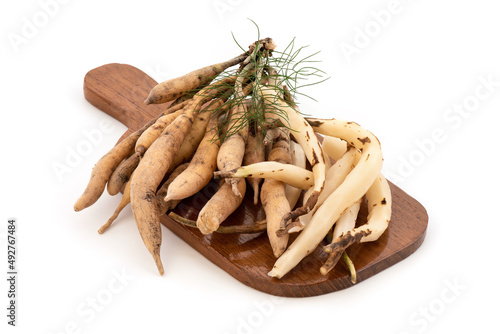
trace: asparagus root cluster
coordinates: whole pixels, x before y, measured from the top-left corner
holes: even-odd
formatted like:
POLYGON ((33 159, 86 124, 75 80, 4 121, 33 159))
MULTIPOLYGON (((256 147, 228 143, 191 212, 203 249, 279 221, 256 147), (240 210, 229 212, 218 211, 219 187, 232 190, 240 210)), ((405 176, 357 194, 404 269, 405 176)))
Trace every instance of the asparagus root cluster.
POLYGON ((354 262, 347 256, 346 249, 353 244, 376 241, 387 229, 391 215, 391 194, 389 185, 381 173, 382 153, 379 141, 372 133, 353 122, 331 119, 304 118, 295 100, 297 87, 290 87, 290 67, 297 78, 302 72, 294 61, 298 54, 290 49, 274 57, 276 46, 272 39, 266 38, 255 42, 243 53, 226 61, 198 69, 180 77, 163 82, 154 87, 146 98, 145 104, 170 103, 163 112, 115 146, 96 163, 85 191, 74 206, 75 212, 84 209, 96 202, 106 187, 110 196, 123 192, 122 199, 112 216, 98 231, 104 233, 127 205, 131 206, 138 230, 160 273, 165 273, 159 252, 162 242, 160 217, 167 214, 180 223, 196 228, 202 233, 267 233, 269 245, 277 260, 268 273, 271 277, 282 278, 327 239, 327 245, 322 248, 329 256, 319 271, 325 275, 334 267, 340 258, 344 258, 355 280, 354 262), (214 178, 220 180, 219 188, 203 207, 194 222, 172 212, 179 202, 199 192, 214 178), (244 227, 220 225, 241 205, 245 193, 253 192, 254 205, 262 205, 267 219, 244 227), (367 223, 358 227, 356 221, 363 198, 369 207, 367 223), (288 235, 292 233, 298 234, 292 243, 288 235), (318 138, 318 133, 323 136, 323 143, 318 138))

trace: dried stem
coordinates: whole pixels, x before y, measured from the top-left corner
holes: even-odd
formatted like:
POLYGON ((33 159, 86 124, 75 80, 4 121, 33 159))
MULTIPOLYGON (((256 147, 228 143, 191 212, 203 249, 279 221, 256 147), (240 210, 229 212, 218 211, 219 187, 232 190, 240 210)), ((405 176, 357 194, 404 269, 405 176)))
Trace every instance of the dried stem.
POLYGON ((342 257, 344 261, 348 267, 350 272, 350 279, 352 284, 355 284, 357 280, 357 275, 356 270, 354 264, 347 254, 345 250, 342 255, 342 257))
MULTIPOLYGON (((261 232, 266 230, 267 224, 265 220, 261 220, 251 224, 240 225, 224 226, 220 226, 215 232, 226 234, 239 233, 256 233, 261 232)), ((169 212, 168 216, 173 219, 173 220, 186 226, 197 228, 196 221, 191 220, 183 217, 173 212, 169 212)))

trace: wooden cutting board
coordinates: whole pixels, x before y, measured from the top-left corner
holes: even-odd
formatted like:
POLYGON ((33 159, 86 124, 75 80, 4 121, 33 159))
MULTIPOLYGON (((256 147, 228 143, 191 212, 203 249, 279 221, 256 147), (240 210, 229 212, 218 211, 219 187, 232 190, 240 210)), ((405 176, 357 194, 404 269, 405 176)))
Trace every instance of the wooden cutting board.
MULTIPOLYGON (((168 228, 201 254, 242 283, 258 290, 277 296, 302 297, 319 295, 336 291, 352 286, 347 268, 342 259, 331 272, 324 276, 320 274, 319 269, 326 257, 321 246, 282 279, 271 278, 267 275, 276 260, 273 255, 265 232, 250 234, 215 234, 204 236, 197 229, 181 225, 164 215, 161 222, 168 228)), ((118 120, 129 128, 122 139, 165 109, 167 105, 152 105, 146 106, 143 102, 156 82, 141 70, 126 64, 108 64, 87 72, 84 81, 84 96, 91 104, 118 120)), ((390 183, 393 196, 393 208, 392 219, 388 229, 379 240, 369 243, 354 245, 348 248, 347 252, 357 268, 358 283, 376 274, 409 256, 423 243, 427 226, 428 217, 424 207, 398 187, 390 183)), ((266 218, 261 206, 254 206, 252 201, 253 193, 249 190, 240 208, 227 219, 226 225, 246 224, 266 218)), ((195 219, 199 211, 217 188, 217 183, 213 181, 196 195, 181 202, 175 212, 187 218, 195 219)), ((367 213, 366 204, 360 210, 360 223, 365 222, 367 213)))

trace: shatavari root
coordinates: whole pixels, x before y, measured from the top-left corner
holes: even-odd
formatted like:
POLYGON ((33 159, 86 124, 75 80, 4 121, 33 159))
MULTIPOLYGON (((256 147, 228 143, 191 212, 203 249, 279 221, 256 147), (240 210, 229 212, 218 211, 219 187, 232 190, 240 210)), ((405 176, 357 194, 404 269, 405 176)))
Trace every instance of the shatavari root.
POLYGON ((129 180, 133 172, 139 163, 140 159, 146 150, 143 146, 139 146, 135 153, 120 163, 112 174, 107 184, 107 190, 110 195, 115 195, 120 192, 123 187, 129 180))
MULTIPOLYGON (((107 153, 97 161, 92 171, 90 179, 84 192, 76 202, 73 209, 78 212, 94 204, 102 194, 110 177, 118 165, 128 156, 133 153, 135 144, 137 140, 140 136, 150 125, 154 123, 156 119, 154 119, 140 129, 134 132, 115 146, 107 153)), ((163 113, 158 116, 159 118, 163 113)))
MULTIPOLYGON (((288 242, 288 234, 278 236, 276 232, 279 228, 282 216, 291 211, 290 205, 286 197, 285 186, 283 182, 270 179, 265 179, 262 186, 261 197, 261 201, 266 214, 267 226, 267 234, 275 257, 279 257, 286 249, 288 242)), ((280 135, 276 140, 270 153, 269 152, 268 160, 277 162, 283 164, 291 164, 291 157, 289 139, 289 134, 287 130, 283 130, 280 135)))
POLYGON ((298 57, 299 50, 293 51, 293 42, 282 52, 274 51, 276 46, 271 38, 263 38, 250 45, 247 51, 224 62, 204 67, 156 85, 147 96, 145 103, 169 103, 163 112, 119 143, 97 162, 85 191, 75 204, 74 209, 79 211, 95 203, 106 187, 111 196, 123 191, 123 197, 108 221, 99 229, 99 233, 106 231, 129 203, 142 240, 153 258, 160 274, 164 273, 160 252, 162 237, 161 217, 166 214, 182 224, 196 228, 203 234, 218 233, 253 233, 266 231, 270 248, 277 259, 267 275, 281 279, 327 238, 329 243, 323 249, 329 255, 319 272, 324 275, 331 271, 342 256, 355 283, 356 271, 346 252, 349 245, 378 240, 390 223, 392 199, 389 184, 381 174, 382 156, 380 144, 374 135, 354 122, 304 118, 299 109, 300 103, 295 101, 299 87, 310 86, 296 83, 305 76, 321 76, 322 72, 312 66, 310 57, 298 57), (183 200, 199 193, 213 178, 221 180, 218 190, 205 204, 194 221, 178 216, 172 210, 183 200), (243 202, 248 185, 252 188, 254 205, 262 205, 267 220, 247 224, 247 216, 243 225, 225 226, 224 222, 243 202), (356 224, 362 199, 368 203, 368 215, 366 225, 356 224), (289 244, 289 233, 297 233, 297 237, 289 244))
POLYGON ((186 111, 186 112, 179 116, 168 126, 166 130, 151 146, 146 152, 143 158, 137 167, 131 180, 131 205, 135 220, 141 236, 146 247, 153 257, 157 266, 159 272, 162 276, 164 272, 160 257, 161 233, 160 215, 156 201, 156 190, 169 168, 175 156, 194 121, 194 111, 186 111))
POLYGON ((326 120, 308 119, 308 121, 316 131, 322 134, 338 137, 344 140, 362 152, 359 162, 336 190, 332 192, 325 201, 317 210, 303 230, 280 258, 276 262, 269 274, 270 276, 281 278, 293 268, 306 256, 313 251, 327 234, 343 212, 366 193, 379 174, 382 166, 382 155, 380 145, 375 136, 355 123, 336 120, 326 120))
POLYGON ((297 142, 301 145, 312 168, 314 179, 314 188, 306 203, 302 206, 284 215, 280 224, 280 229, 284 230, 288 221, 292 221, 300 216, 305 214, 312 210, 315 205, 320 194, 323 189, 325 181, 325 159, 319 142, 312 128, 299 113, 296 109, 293 108, 280 98, 276 90, 269 87, 263 87, 258 91, 263 100, 275 108, 279 108, 282 113, 280 115, 282 118, 281 122, 290 128, 294 130, 293 135, 297 142), (282 114, 285 113, 286 117, 282 114))

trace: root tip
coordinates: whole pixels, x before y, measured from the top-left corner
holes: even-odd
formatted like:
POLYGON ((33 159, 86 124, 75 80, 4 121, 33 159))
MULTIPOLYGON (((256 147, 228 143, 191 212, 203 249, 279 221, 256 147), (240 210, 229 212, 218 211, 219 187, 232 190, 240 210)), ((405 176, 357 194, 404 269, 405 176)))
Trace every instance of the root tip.
POLYGON ((159 253, 155 253, 153 256, 159 273, 162 275, 164 274, 164 270, 159 253))
POLYGON ((110 218, 107 223, 103 225, 98 229, 98 233, 101 234, 102 234, 106 231, 108 230, 108 229, 111 225, 114 220, 115 219, 111 220, 110 218))
POLYGON ((210 234, 217 229, 219 224, 211 219, 205 219, 205 217, 201 216, 200 216, 196 222, 196 225, 199 230, 202 234, 206 235, 210 234))
POLYGON ((278 278, 279 280, 282 276, 283 275, 279 275, 277 271, 276 271, 274 267, 271 271, 269 271, 267 275, 271 277, 278 278))
POLYGON ((275 257, 275 258, 279 258, 284 252, 286 248, 280 248, 276 249, 273 249, 273 253, 275 257))
POLYGON ((257 186, 253 186, 254 196, 254 205, 258 205, 259 197, 259 187, 257 186))
POLYGON ((275 232, 277 237, 282 237, 288 234, 285 228, 279 228, 279 229, 275 231, 277 232, 275 232))
POLYGON ((233 182, 229 181, 230 185, 231 183, 233 193, 238 197, 241 197, 242 195, 239 190, 238 188, 238 184, 237 182, 233 182))
POLYGON ((75 212, 78 212, 91 206, 97 201, 97 197, 89 199, 84 193, 75 203, 73 208, 75 212))

